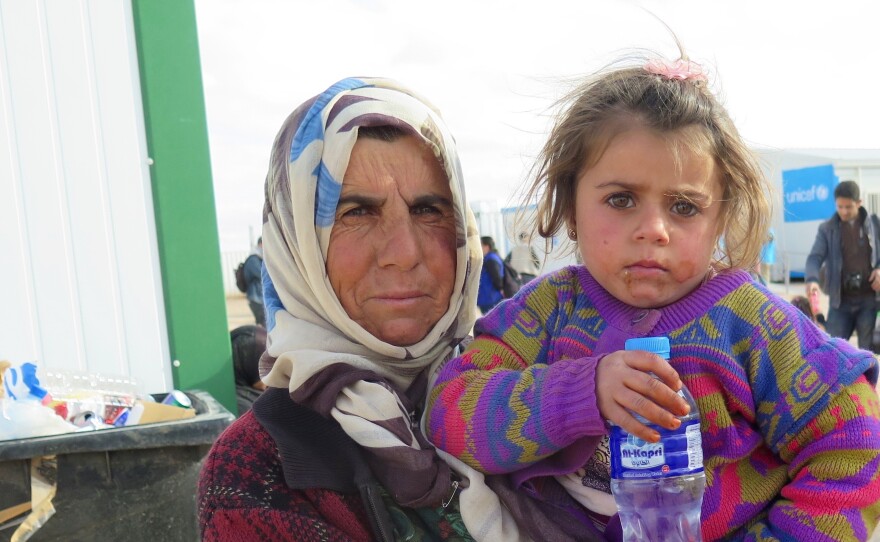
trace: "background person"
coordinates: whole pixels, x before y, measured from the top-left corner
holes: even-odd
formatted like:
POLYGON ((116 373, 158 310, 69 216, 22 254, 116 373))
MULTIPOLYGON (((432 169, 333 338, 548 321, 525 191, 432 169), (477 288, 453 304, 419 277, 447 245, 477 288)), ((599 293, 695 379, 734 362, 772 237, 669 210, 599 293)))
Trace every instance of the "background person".
POLYGON ((535 250, 529 243, 529 235, 525 232, 520 232, 518 236, 515 244, 505 259, 515 271, 519 272, 523 285, 534 279, 540 272, 540 260, 535 250))
POLYGON ((260 357, 266 349, 267 333, 263 326, 255 325, 246 325, 233 329, 230 334, 238 413, 239 417, 249 410, 254 402, 266 388, 260 377, 259 370, 260 357))
POLYGON ((504 297, 503 291, 504 267, 503 262, 495 247, 494 239, 489 236, 481 236, 481 245, 483 256, 483 264, 479 284, 479 290, 477 300, 477 304, 481 312, 485 314, 501 301, 504 297))
POLYGON ((813 311, 812 305, 807 297, 803 296, 793 296, 790 301, 792 305, 796 307, 819 327, 824 330, 825 328, 825 319, 822 313, 815 314, 813 311))
POLYGON ((529 195, 537 200, 538 232, 547 239, 567 229, 584 261, 536 279, 475 323, 476 336, 463 353, 440 367, 429 395, 426 430, 433 443, 479 471, 509 481, 510 509, 530 519, 519 522, 535 540, 589 538, 620 541, 621 525, 611 490, 607 419, 647 442, 657 442, 661 435, 632 416, 635 411, 663 428, 676 429, 689 408, 675 393, 684 382, 695 397, 701 415, 702 449, 707 483, 702 504, 701 528, 704 540, 867 540, 876 525, 880 508, 880 425, 876 390, 878 367, 874 356, 820 331, 792 305, 752 280, 748 272, 757 262, 771 216, 766 178, 720 102, 710 93, 702 67, 682 57, 676 61, 652 59, 638 66, 629 61, 595 75, 569 95, 542 151, 529 195), (643 351, 624 351, 626 338, 666 336, 672 347, 669 361, 643 351), (726 241, 715 259, 721 237, 726 241))
POLYGON ((387 79, 344 79, 296 109, 285 121, 273 145, 267 178, 263 233, 267 279, 265 285, 269 342, 261 373, 269 388, 215 443, 203 465, 198 492, 199 522, 203 540, 324 540, 328 541, 471 540, 468 532, 484 533, 486 540, 517 540, 516 528, 480 474, 435 450, 418 429, 430 368, 445 362, 472 328, 482 258, 475 220, 466 200, 460 166, 453 139, 438 113, 420 96, 387 79))
POLYGON ((826 321, 826 330, 830 335, 848 340, 856 331, 859 349, 873 350, 873 337, 878 307, 876 294, 880 289, 880 221, 875 214, 869 214, 861 205, 859 185, 852 180, 840 182, 834 189, 836 213, 820 225, 812 248, 807 258, 805 270, 805 285, 807 298, 819 292, 820 268, 825 267, 823 288, 829 297, 829 306, 826 321))
POLYGON ((260 237, 252 253, 248 257, 245 262, 244 273, 247 286, 246 295, 249 306, 255 318, 256 324, 265 327, 266 324, 261 271, 263 262, 263 252, 262 237, 260 237))

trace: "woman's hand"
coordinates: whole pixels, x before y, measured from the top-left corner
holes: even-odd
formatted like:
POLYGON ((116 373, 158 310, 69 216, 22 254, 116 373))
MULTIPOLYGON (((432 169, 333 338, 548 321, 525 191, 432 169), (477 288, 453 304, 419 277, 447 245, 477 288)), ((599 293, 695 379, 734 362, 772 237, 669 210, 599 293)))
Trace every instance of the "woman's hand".
POLYGON ((638 421, 629 411, 636 413, 655 424, 671 429, 677 429, 681 423, 677 416, 687 415, 689 407, 684 399, 677 395, 683 384, 677 373, 667 361, 652 352, 634 351, 617 351, 603 357, 596 367, 596 394, 598 407, 603 418, 612 422, 632 434, 649 442, 659 442, 660 434, 638 421))

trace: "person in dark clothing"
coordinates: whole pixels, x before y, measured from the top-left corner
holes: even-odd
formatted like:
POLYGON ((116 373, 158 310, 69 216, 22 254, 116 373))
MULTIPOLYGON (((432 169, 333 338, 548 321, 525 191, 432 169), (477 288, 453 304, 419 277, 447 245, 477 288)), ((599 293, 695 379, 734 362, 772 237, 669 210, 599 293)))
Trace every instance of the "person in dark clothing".
POLYGON ((263 251, 262 246, 262 237, 260 237, 254 250, 245 261, 244 274, 247 287, 246 292, 246 296, 250 308, 255 318, 256 324, 265 327, 266 323, 263 297, 262 276, 263 251))
POLYGON ((861 204, 859 186, 854 181, 848 180, 838 184, 834 191, 836 213, 820 225, 812 248, 806 262, 805 283, 807 297, 818 294, 821 267, 825 266, 823 290, 829 295, 829 306, 826 325, 827 332, 832 336, 849 340, 854 330, 857 334, 859 349, 872 350, 873 336, 878 308, 877 293, 880 289, 880 221, 875 214, 869 214, 861 204))
POLYGON ((494 239, 489 236, 482 236, 481 241, 483 256, 483 267, 481 273, 477 300, 477 304, 483 314, 485 314, 501 301, 504 297, 503 292, 503 287, 504 267, 503 262, 495 247, 494 239))
POLYGON ((262 393, 266 387, 260 378, 259 369, 259 361, 262 354, 266 350, 267 332, 263 326, 253 325, 245 325, 234 329, 230 334, 237 403, 238 415, 242 415, 250 409, 253 403, 262 393))

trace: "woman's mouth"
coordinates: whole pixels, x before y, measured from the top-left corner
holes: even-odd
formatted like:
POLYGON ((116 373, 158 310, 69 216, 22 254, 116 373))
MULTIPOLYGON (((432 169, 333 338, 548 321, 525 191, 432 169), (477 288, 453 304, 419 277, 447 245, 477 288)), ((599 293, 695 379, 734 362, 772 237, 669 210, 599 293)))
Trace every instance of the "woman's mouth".
POLYGON ((375 296, 373 299, 384 304, 391 306, 405 306, 422 300, 425 296, 424 292, 418 291, 398 291, 400 292, 383 293, 375 296))

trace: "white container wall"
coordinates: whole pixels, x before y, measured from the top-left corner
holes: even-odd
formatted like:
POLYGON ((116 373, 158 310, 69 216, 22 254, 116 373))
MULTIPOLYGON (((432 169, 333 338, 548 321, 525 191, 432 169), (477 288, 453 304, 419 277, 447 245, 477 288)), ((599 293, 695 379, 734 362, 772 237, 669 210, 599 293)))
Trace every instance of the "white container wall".
POLYGON ((34 361, 47 368, 122 375, 133 378, 145 392, 168 391, 172 384, 142 107, 130 1, 35 0, 0 2, 0 160, 0 310, 0 358, 15 362, 34 361))

